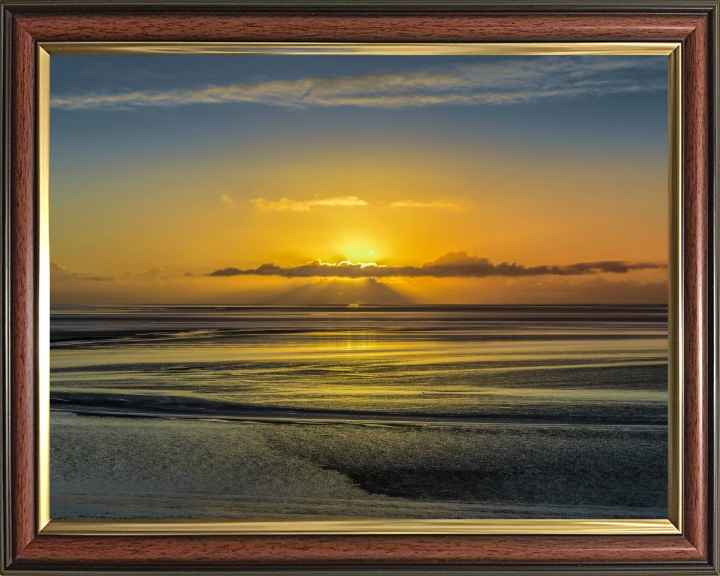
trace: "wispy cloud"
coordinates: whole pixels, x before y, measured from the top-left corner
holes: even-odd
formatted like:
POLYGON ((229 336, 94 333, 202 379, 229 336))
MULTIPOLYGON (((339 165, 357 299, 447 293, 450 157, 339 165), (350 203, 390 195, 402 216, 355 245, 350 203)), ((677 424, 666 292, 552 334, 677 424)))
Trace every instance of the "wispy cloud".
POLYGON ((221 194, 220 197, 223 203, 233 208, 238 207, 238 204, 231 198, 227 195, 225 194, 221 194))
POLYGON ((419 202, 410 199, 406 200, 398 201, 390 203, 390 207, 397 208, 434 208, 454 210, 461 210, 469 207, 471 203, 467 201, 441 200, 429 202, 419 202))
POLYGON ((315 199, 303 201, 297 201, 284 197, 276 201, 269 201, 263 198, 254 199, 250 200, 254 208, 261 210, 293 211, 307 211, 314 207, 336 207, 359 206, 366 206, 368 203, 354 196, 342 196, 323 199, 315 199))
POLYGON ((646 57, 548 57, 512 58, 468 64, 454 64, 412 71, 397 71, 353 76, 307 77, 294 80, 260 80, 251 82, 165 90, 53 95, 50 106, 67 110, 88 109, 124 109, 153 106, 167 107, 192 104, 251 103, 289 107, 332 106, 353 106, 395 108, 440 105, 504 105, 541 100, 664 90, 668 87, 666 77, 662 72, 666 64, 659 59, 646 57))
POLYGON ((262 265, 254 269, 241 269, 230 267, 212 272, 206 276, 224 277, 245 275, 268 276, 280 276, 288 278, 318 277, 371 278, 391 277, 480 278, 493 276, 520 277, 553 275, 558 276, 575 276, 608 273, 624 274, 636 270, 668 268, 666 263, 611 261, 580 263, 569 265, 545 265, 528 267, 514 263, 493 264, 486 258, 469 255, 466 251, 448 253, 433 262, 426 263, 421 266, 383 266, 372 263, 354 263, 346 261, 335 264, 325 263, 318 260, 307 264, 290 267, 281 267, 271 263, 262 265))

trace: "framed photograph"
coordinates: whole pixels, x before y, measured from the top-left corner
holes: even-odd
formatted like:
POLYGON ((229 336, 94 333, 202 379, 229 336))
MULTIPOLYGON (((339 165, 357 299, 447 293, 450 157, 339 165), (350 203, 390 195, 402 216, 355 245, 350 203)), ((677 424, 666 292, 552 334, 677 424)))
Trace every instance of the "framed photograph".
POLYGON ((717 2, 495 3, 273 3, 2 1, 3 245, 3 472, 2 573, 569 573, 719 574, 717 362, 717 2))

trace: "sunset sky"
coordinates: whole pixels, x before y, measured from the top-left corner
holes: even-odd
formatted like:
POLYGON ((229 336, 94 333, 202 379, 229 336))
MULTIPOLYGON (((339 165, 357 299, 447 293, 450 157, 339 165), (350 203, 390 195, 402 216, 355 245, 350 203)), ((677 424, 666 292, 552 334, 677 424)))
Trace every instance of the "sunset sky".
POLYGON ((52 303, 208 303, 249 304, 392 303, 662 303, 667 301, 668 218, 667 151, 667 57, 626 57, 330 56, 51 56, 50 234, 52 303))

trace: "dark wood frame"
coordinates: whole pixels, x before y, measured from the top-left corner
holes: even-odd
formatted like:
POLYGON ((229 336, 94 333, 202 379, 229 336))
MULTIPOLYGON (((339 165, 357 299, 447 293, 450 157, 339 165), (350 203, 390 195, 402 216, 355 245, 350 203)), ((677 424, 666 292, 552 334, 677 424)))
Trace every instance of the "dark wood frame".
POLYGON ((717 329, 716 117, 718 64, 718 1, 696 0, 526 3, 522 0, 494 4, 477 1, 464 3, 298 4, 288 0, 259 4, 241 0, 225 2, 54 0, 36 1, 2 0, 2 142, 1 169, 2 204, 3 344, 2 350, 3 468, 2 554, 0 572, 8 574, 123 571, 234 571, 246 573, 399 573, 403 572, 718 574, 717 329), (402 42, 657 41, 682 43, 683 199, 684 285, 684 350, 683 531, 681 535, 628 536, 369 536, 54 536, 38 534, 36 503, 37 252, 36 129, 36 48, 43 41, 263 41, 402 42))

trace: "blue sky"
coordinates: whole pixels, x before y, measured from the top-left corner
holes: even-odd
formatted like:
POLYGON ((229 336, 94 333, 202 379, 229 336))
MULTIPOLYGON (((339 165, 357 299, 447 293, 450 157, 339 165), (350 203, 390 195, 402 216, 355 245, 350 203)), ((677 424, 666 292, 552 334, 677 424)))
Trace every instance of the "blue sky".
MULTIPOLYGON (((560 149, 622 149, 656 151, 666 149, 667 90, 652 88, 666 85, 667 59, 661 56, 627 57, 559 57, 578 63, 578 67, 621 59, 632 65, 592 77, 601 88, 603 82, 638 91, 597 95, 587 92, 575 97, 547 97, 505 105, 432 105, 399 107, 314 105, 290 107, 261 103, 233 103, 64 109, 55 105, 52 110, 53 163, 101 160, 122 156, 139 156, 153 150, 180 151, 215 145, 225 146, 267 138, 339 132, 404 133, 472 138, 478 136, 505 144, 533 144, 560 149)), ((120 95, 140 91, 158 92, 239 84, 261 84, 273 81, 294 81, 305 78, 347 78, 431 71, 437 73, 459 66, 541 62, 549 57, 528 57, 294 56, 52 56, 52 99, 93 95, 120 95)))

